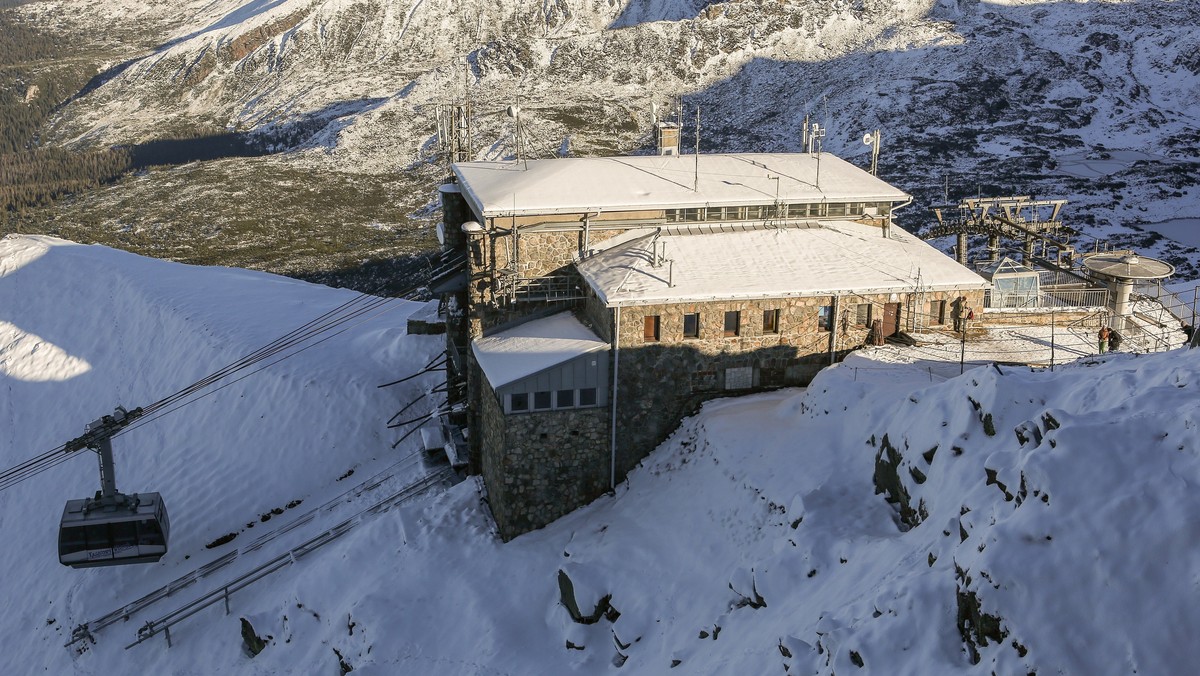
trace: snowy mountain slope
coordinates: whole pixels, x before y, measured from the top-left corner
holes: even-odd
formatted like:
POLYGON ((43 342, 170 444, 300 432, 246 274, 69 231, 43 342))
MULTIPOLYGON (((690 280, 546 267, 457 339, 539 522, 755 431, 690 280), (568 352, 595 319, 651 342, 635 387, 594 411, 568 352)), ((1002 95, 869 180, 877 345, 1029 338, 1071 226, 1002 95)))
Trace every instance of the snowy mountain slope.
POLYGON ((289 166, 387 176, 400 172, 401 191, 429 195, 436 104, 472 99, 474 148, 479 158, 511 158, 517 149, 516 127, 502 112, 512 103, 522 104, 522 151, 531 155, 620 153, 648 148, 650 107, 681 95, 686 101, 684 144, 691 147, 695 106, 701 109, 701 148, 706 151, 798 151, 806 115, 827 128, 824 148, 865 164, 864 131, 882 129, 881 175, 918 197, 904 224, 915 231, 930 221, 926 205, 982 193, 1068 198, 1067 223, 1086 231, 1079 246, 1092 246, 1092 238, 1169 259, 1190 279, 1200 274, 1188 260, 1197 252, 1148 230, 1153 224, 1195 216, 1198 207, 1200 66, 1196 3, 1155 0, 1117 2, 932 0, 813 2, 701 2, 697 0, 446 3, 387 0, 289 0, 95 5, 89 0, 63 0, 22 7, 44 23, 63 22, 91 31, 126 14, 146 23, 155 47, 112 69, 109 80, 64 108, 46 138, 64 144, 137 143, 199 129, 223 129, 254 137, 289 166))
MULTIPOLYGON (((21 544, 1 551, 8 589, 38 589, 35 602, 3 636, 23 635, 31 628, 29 611, 60 621, 50 629, 69 632, 68 623, 112 608, 100 609, 153 583, 161 584, 210 554, 204 546, 230 533, 243 533, 263 515, 299 500, 314 502, 349 470, 365 471, 396 458, 384 421, 419 390, 417 381, 384 391, 375 387, 400 371, 426 364, 441 344, 432 338, 403 339, 403 318, 419 305, 396 301, 391 312, 364 315, 353 329, 300 353, 310 366, 297 372, 289 359, 114 439, 117 484, 125 491, 155 491, 163 493, 174 524, 171 560, 159 568, 80 576, 54 563, 57 523, 65 499, 89 496, 98 488, 97 464, 89 452, 0 494, 0 528, 21 544), (48 556, 29 557, 34 549, 48 556)), ((357 295, 265 274, 218 268, 199 269, 51 239, 13 236, 0 241, 0 361, 2 382, 0 454, 6 468, 82 434, 84 425, 121 404, 130 408, 156 401, 246 355, 357 295)), ((7 647, 10 674, 31 645, 7 647)))
MULTIPOLYGON (((1200 354, 1118 355, 1039 373, 986 367, 934 384, 925 370, 853 356, 844 366, 827 370, 808 388, 710 402, 635 470, 615 494, 505 545, 492 535, 473 482, 372 518, 334 543, 232 597, 229 617, 214 606, 172 628, 172 648, 161 636, 125 651, 137 627, 229 579, 222 573, 104 631, 81 654, 61 647, 73 626, 120 606, 275 525, 268 522, 209 552, 201 545, 287 499, 305 498, 304 509, 346 489, 337 476, 357 464, 356 480, 406 453, 387 451, 381 423, 407 394, 372 388, 384 376, 415 371, 437 350, 435 338, 398 335, 403 308, 330 345, 315 348, 118 440, 119 483, 163 491, 172 510, 176 542, 163 563, 131 569, 65 570, 54 564, 53 527, 65 493, 91 490, 93 465, 80 459, 0 494, 0 528, 12 546, 3 550, 9 611, 0 620, 0 668, 9 673, 340 673, 342 663, 363 674, 752 673, 1186 673, 1200 655, 1189 638, 1200 626, 1191 591, 1199 564, 1194 548, 1200 463, 1195 452, 1200 354), (267 646, 253 659, 243 652, 239 618, 246 618, 267 646), (575 623, 563 601, 564 576, 581 616, 597 613, 594 624, 575 623), (891 506, 876 485, 904 492, 910 512, 891 506), (964 634, 978 647, 979 663, 972 665, 964 634), (959 627, 975 610, 978 632, 959 627)), ((4 342, 0 395, 5 467, 49 446, 115 399, 150 397, 290 328, 294 322, 345 298, 345 294, 255 273, 181 266, 39 238, 9 237, 0 248, 1 319, 44 340, 36 353, 4 342), (51 344, 91 367, 87 372, 41 356, 51 344), (132 365, 114 339, 139 357, 132 365)), ((298 528, 295 538, 310 537, 329 522, 298 528)))

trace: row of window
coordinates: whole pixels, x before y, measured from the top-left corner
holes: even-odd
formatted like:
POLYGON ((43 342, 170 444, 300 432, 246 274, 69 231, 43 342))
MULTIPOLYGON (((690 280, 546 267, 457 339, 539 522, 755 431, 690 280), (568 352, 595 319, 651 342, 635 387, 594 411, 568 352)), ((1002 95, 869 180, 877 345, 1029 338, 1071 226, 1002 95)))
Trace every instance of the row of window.
MULTIPOLYGON (((743 312, 738 310, 724 312, 723 337, 736 337, 742 335, 743 312)), ((781 310, 777 309, 762 310, 761 325, 763 335, 779 334, 781 310)), ((658 342, 662 339, 661 328, 661 317, 657 315, 646 315, 644 319, 644 342, 658 342)), ((690 313, 683 316, 682 335, 683 339, 695 339, 700 337, 700 313, 690 313)), ((823 330, 831 330, 831 306, 821 306, 818 311, 818 325, 823 330)))
POLYGON ((592 407, 597 406, 597 389, 593 388, 569 389, 550 391, 540 391, 532 393, 515 393, 509 395, 509 412, 539 411, 557 409, 592 407))
POLYGON ((789 218, 795 219, 829 217, 862 216, 869 208, 879 215, 886 215, 891 209, 891 202, 869 203, 854 202, 846 203, 770 204, 743 206, 707 207, 680 209, 668 209, 665 214, 667 222, 719 222, 789 218))
MULTIPOLYGON (((735 310, 724 312, 723 337, 737 337, 743 334, 743 311, 735 310)), ((762 310, 761 319, 762 335, 780 334, 781 329, 781 310, 777 309, 762 310)), ((646 315, 644 319, 644 342, 658 342, 662 340, 662 328, 660 315, 646 315)), ((700 337, 700 313, 691 313, 683 315, 682 328, 682 339, 696 339, 700 337)), ((875 309, 872 303, 860 303, 855 305, 855 325, 870 327, 875 316, 875 309)), ((832 331, 834 318, 832 305, 825 305, 817 307, 817 317, 818 329, 822 331, 832 331)), ((929 316, 932 324, 945 324, 946 300, 930 301, 929 308, 929 316)))

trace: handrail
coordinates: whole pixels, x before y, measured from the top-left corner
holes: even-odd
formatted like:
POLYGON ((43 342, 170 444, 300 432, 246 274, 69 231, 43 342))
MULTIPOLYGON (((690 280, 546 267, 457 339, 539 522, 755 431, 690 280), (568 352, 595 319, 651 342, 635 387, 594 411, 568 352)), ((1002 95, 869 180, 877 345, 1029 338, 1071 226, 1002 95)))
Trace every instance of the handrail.
POLYGON ((429 491, 450 478, 455 473, 451 467, 445 467, 406 486, 399 491, 367 508, 329 529, 246 573, 176 609, 154 620, 147 621, 137 632, 137 639, 124 648, 129 649, 163 632, 170 647, 170 628, 223 599, 226 604, 226 612, 229 612, 229 597, 236 592, 295 562, 300 558, 332 542, 353 529, 366 519, 424 495, 429 491))
POLYGON ((357 497, 376 488, 384 482, 394 477, 399 470, 404 469, 417 463, 419 458, 417 453, 412 453, 364 481, 307 512, 294 521, 265 533, 245 547, 236 549, 185 574, 149 593, 96 619, 78 625, 73 629, 71 640, 66 643, 65 647, 86 639, 95 643, 95 633, 119 621, 126 621, 133 615, 227 566, 240 557, 262 548, 267 543, 311 521, 322 511, 330 511, 349 497, 357 497))

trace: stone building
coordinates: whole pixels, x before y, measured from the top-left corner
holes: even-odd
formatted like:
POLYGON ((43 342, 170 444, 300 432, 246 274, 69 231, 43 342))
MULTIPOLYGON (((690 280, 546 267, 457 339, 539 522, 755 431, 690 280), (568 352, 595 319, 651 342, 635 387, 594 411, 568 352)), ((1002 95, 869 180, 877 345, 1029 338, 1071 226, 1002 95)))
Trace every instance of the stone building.
POLYGON ((542 526, 611 489, 706 398, 808 383, 815 373, 873 337, 948 323, 957 297, 979 311, 987 281, 893 224, 893 211, 911 202, 910 196, 833 155, 804 153, 648 156, 461 163, 454 165, 454 181, 441 187, 444 221, 439 230, 447 253, 464 257, 462 273, 438 287, 444 293, 450 391, 466 429, 468 470, 482 474, 498 528, 505 539, 542 526))

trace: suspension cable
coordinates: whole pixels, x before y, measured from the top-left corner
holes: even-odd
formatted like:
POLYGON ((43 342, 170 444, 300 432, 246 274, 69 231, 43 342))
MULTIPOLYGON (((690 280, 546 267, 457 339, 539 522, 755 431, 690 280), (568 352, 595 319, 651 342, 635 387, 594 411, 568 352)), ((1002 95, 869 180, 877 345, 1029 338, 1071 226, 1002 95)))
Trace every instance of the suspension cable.
MULTIPOLYGON (((364 292, 281 336, 262 347, 162 399, 142 407, 138 415, 118 423, 105 433, 113 438, 167 415, 343 333, 393 309, 397 300, 410 300, 426 285, 416 284, 391 297, 382 297, 364 292), (213 389, 209 388, 239 372, 249 369, 280 354, 278 358, 213 389)), ((88 446, 82 442, 85 435, 0 472, 0 491, 10 488, 75 457, 75 452, 88 446)), ((458 261, 450 261, 443 269, 456 265, 458 261)), ((432 277, 444 270, 430 270, 432 277)))

